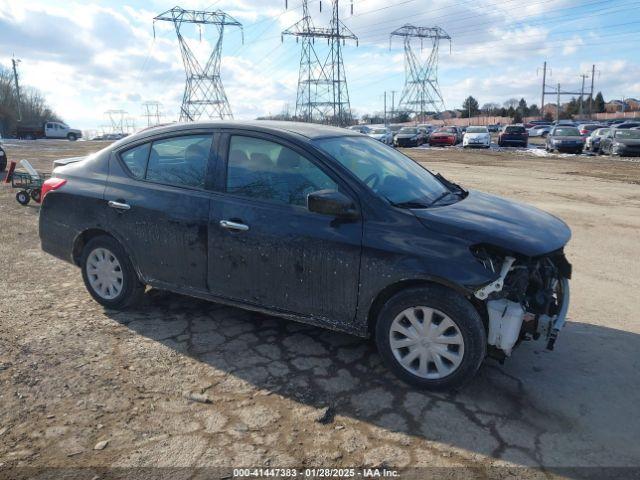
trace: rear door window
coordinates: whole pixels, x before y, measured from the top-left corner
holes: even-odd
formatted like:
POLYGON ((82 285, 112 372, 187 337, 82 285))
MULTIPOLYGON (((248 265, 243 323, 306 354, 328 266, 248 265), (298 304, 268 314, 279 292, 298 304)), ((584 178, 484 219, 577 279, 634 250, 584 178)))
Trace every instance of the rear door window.
POLYGON ((145 176, 146 180, 159 183, 178 186, 204 188, 205 182, 205 175, 212 144, 212 135, 207 133, 202 135, 190 135, 154 141, 152 144, 145 176))

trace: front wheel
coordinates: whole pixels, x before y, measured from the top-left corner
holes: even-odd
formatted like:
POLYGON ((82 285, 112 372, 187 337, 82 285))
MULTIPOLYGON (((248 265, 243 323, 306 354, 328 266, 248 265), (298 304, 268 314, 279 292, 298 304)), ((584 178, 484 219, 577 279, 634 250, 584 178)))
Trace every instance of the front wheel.
POLYGON ((87 289, 94 299, 105 307, 117 310, 125 309, 133 306, 141 300, 145 287, 139 280, 130 259, 120 244, 110 236, 99 236, 89 241, 84 248, 80 263, 84 282, 87 289))
POLYGON ((67 135, 67 139, 70 141, 76 141, 77 139, 77 138, 76 134, 72 133, 70 133, 67 135))
POLYGON ((379 352, 388 368, 402 380, 417 387, 432 390, 443 390, 459 387, 471 379, 476 373, 486 354, 486 334, 480 315, 465 298, 446 288, 434 285, 429 287, 408 289, 391 298, 380 312, 376 325, 376 341, 379 352))

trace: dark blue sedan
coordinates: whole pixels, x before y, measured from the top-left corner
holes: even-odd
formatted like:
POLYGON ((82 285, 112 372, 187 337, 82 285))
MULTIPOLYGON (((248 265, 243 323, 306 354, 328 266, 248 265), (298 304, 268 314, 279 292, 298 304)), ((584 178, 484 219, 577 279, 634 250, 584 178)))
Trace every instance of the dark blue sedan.
POLYGON ((87 158, 60 161, 41 191, 40 236, 43 250, 80 267, 86 287, 95 300, 109 309, 131 308, 140 300, 148 286, 262 312, 365 337, 373 336, 384 361, 400 378, 419 387, 437 389, 456 387, 473 377, 487 355, 503 361, 521 341, 543 337, 551 350, 567 314, 571 268, 563 252, 571 231, 560 219, 529 206, 465 188, 428 170, 392 148, 357 132, 318 125, 284 122, 223 122, 182 124, 150 129, 122 140, 87 158))

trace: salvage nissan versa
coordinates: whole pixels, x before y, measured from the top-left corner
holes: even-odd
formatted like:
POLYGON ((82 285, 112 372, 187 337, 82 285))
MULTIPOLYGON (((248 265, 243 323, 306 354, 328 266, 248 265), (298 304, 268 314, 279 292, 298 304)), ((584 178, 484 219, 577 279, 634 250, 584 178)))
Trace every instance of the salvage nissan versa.
POLYGON ((283 122, 225 122, 180 124, 150 129, 122 140, 89 157, 57 162, 52 177, 45 182, 40 220, 42 250, 79 266, 87 289, 96 301, 113 310, 134 306, 148 286, 254 310, 365 337, 374 336, 383 361, 400 378, 418 387, 437 389, 456 387, 472 378, 487 355, 502 360, 523 340, 543 338, 551 350, 567 314, 571 268, 563 252, 571 230, 560 219, 529 206, 461 187, 438 174, 434 174, 392 148, 357 132, 318 125, 283 122))

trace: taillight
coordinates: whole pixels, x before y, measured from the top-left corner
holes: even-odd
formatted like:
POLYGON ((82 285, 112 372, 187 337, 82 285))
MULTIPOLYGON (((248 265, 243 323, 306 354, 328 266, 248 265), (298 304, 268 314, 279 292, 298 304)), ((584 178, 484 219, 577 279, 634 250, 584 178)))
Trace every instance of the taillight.
POLYGON ((588 130, 582 129, 584 130, 580 130, 580 132, 582 135, 586 135, 590 132, 588 130))
POLYGON ((52 190, 56 190, 60 188, 67 183, 67 180, 53 177, 44 181, 42 185, 40 199, 41 203, 44 199, 46 194, 52 190))

